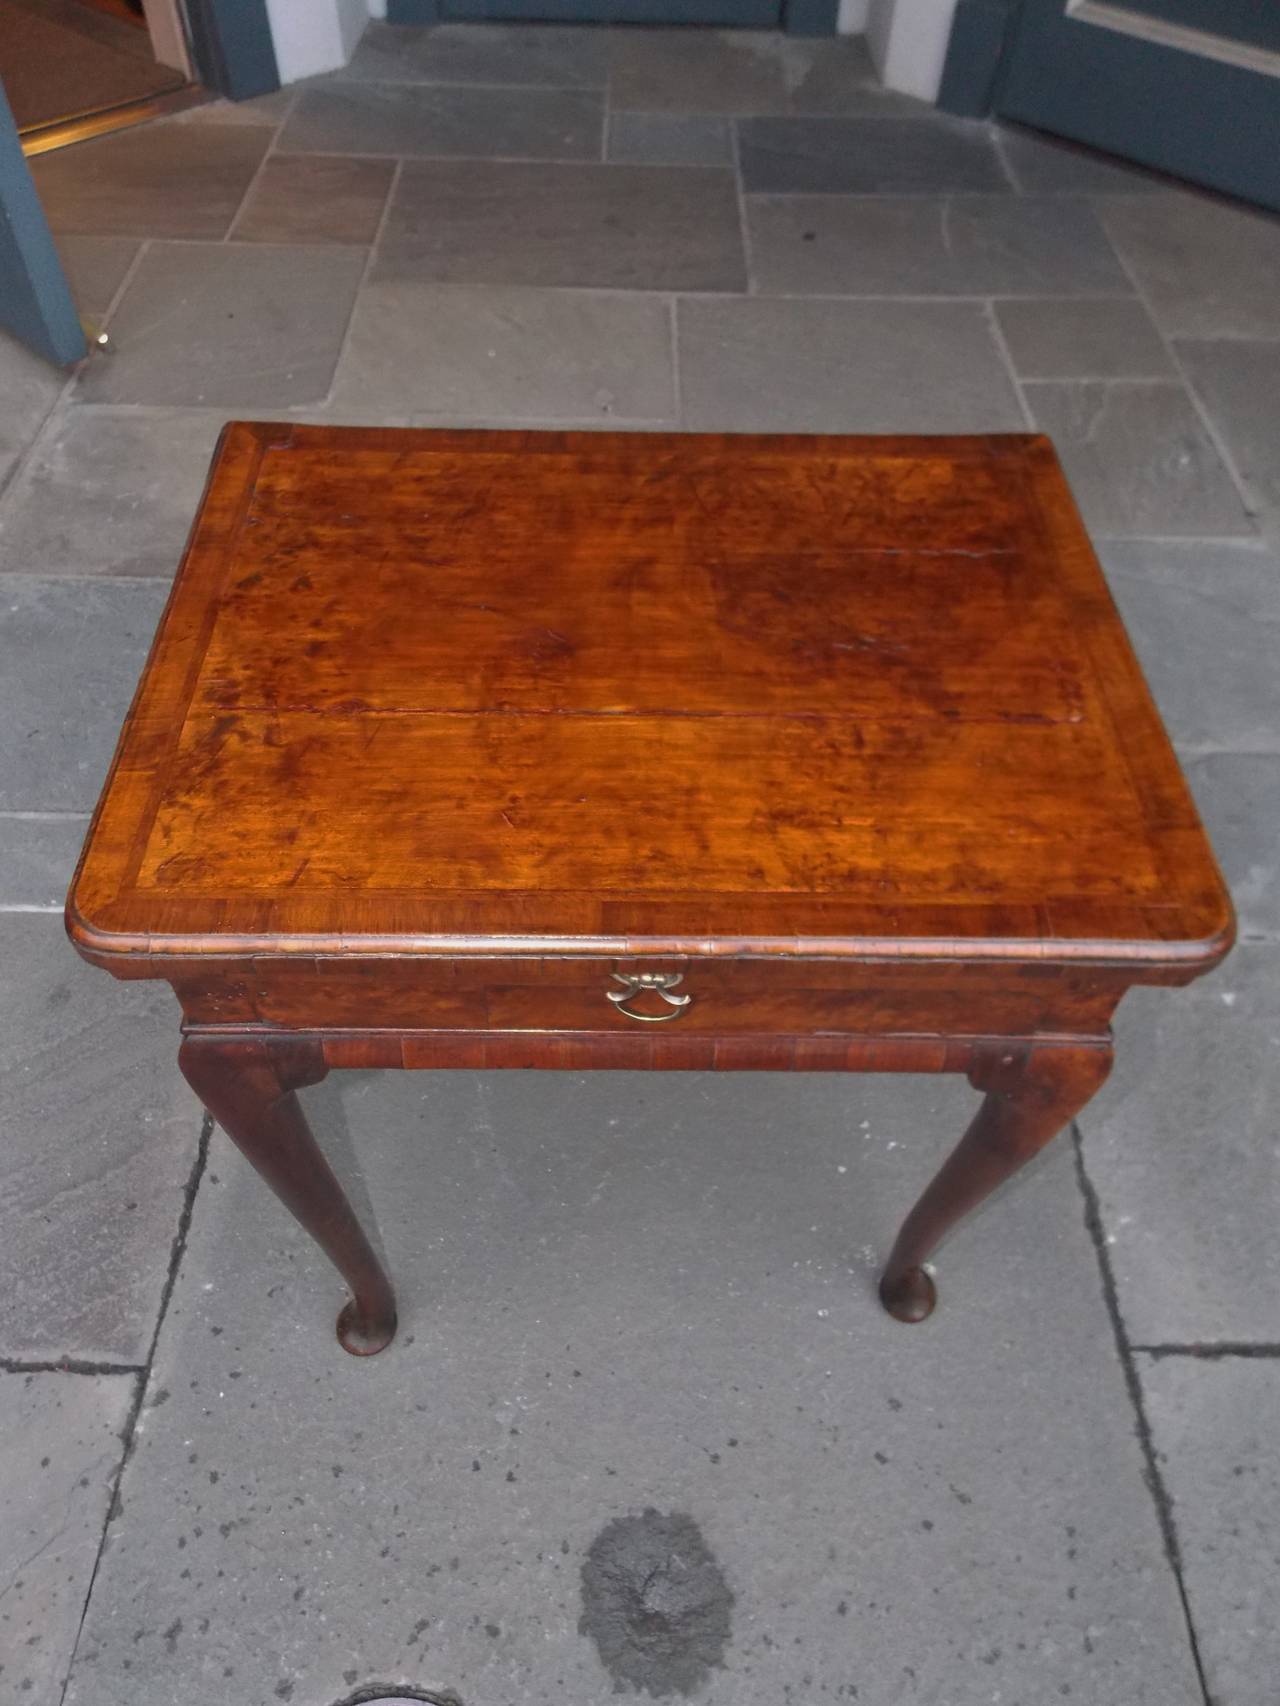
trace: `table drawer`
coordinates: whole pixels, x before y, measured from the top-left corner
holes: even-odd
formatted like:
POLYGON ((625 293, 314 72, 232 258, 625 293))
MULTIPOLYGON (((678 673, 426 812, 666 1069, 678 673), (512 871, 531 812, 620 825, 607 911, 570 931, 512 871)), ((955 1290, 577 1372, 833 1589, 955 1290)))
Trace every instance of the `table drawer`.
POLYGON ((587 959, 518 957, 439 959, 300 959, 284 956, 252 960, 222 971, 220 986, 175 980, 189 1019, 198 1023, 260 1023, 296 1029, 359 1029, 695 1034, 710 1036, 944 1032, 953 1035, 1094 1029, 1104 1026, 1123 988, 1114 972, 1045 966, 762 959, 587 959))

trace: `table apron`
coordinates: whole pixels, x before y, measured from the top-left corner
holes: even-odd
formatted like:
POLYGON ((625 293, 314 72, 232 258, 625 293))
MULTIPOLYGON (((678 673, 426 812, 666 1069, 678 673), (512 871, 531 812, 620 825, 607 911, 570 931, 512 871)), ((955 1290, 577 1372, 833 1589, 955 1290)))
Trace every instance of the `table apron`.
POLYGON ((289 1031, 366 1030, 494 1035, 591 1035, 633 1040, 648 1034, 694 1039, 821 1036, 1103 1034, 1131 977, 1107 968, 1073 968, 1027 964, 996 967, 955 962, 873 963, 832 960, 632 960, 527 958, 431 960, 310 960, 280 956, 219 965, 192 961, 169 972, 189 1025, 269 1026, 289 1031), (667 980, 666 988, 635 988, 631 979, 655 974, 667 980))
POLYGON ((977 1035, 958 1037, 902 1033, 894 1035, 782 1034, 728 1037, 642 1033, 617 1034, 594 1032, 329 1031, 310 1029, 283 1032, 267 1028, 187 1026, 184 1035, 196 1039, 316 1045, 322 1052, 326 1069, 390 1069, 487 1070, 491 1069, 614 1070, 938 1072, 970 1073, 978 1064, 1004 1053, 1111 1046, 1110 1031, 1095 1034, 977 1035))

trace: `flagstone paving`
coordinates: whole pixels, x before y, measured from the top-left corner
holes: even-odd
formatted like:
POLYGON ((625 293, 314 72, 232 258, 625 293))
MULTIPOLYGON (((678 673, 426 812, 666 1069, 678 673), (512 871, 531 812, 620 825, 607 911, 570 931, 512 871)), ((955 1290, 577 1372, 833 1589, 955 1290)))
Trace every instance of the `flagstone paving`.
POLYGON ((0 1008, 0 1700, 7 1706, 338 1706, 377 1689, 475 1706, 586 1706, 638 1685, 718 1703, 1272 1706, 1275 1441, 1280 1285, 1273 1235, 1280 1183, 1279 504, 1280 221, 1030 134, 959 121, 880 89, 861 43, 708 33, 447 27, 372 27, 348 71, 236 109, 220 103, 33 163, 77 296, 111 339, 77 374, 60 375, 0 338, 0 1008), (964 1117, 969 1091, 948 1080, 519 1074, 343 1075, 305 1093, 321 1139, 378 1230, 404 1291, 401 1337, 372 1364, 345 1358, 331 1337, 337 1279, 200 1112, 175 1072, 175 1006, 159 986, 115 984, 75 960, 62 935, 59 902, 223 421, 241 415, 364 423, 856 431, 1044 430, 1054 435, 1239 902, 1242 946, 1212 980, 1121 1009, 1116 1074, 1083 1119, 1000 1202, 951 1241, 944 1308, 910 1332, 880 1314, 871 1288, 886 1236, 964 1117), (610 1624, 609 1582, 643 1587, 676 1538, 698 1564, 704 1599, 670 1607, 674 1646, 659 1670, 638 1674, 610 1624))

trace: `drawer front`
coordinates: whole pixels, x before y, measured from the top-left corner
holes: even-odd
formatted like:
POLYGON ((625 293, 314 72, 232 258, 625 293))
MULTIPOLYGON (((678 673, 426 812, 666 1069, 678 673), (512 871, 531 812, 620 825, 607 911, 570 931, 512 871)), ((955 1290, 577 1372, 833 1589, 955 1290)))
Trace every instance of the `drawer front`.
POLYGON ((996 967, 958 963, 905 964, 824 960, 463 958, 455 960, 303 960, 282 957, 249 961, 225 975, 218 997, 200 981, 178 986, 189 1019, 199 1023, 260 1023, 296 1029, 373 1029, 732 1036, 760 1035, 937 1033, 954 1036, 1097 1030, 1104 1027, 1125 985, 1115 973, 1029 965, 996 967))

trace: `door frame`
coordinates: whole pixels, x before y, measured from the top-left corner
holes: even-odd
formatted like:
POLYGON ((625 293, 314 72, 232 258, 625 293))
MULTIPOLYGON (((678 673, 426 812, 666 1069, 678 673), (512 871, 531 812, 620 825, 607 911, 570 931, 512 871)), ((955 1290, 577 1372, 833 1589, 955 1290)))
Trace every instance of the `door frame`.
POLYGON ((273 92, 281 87, 266 0, 185 0, 187 31, 195 76, 205 88, 236 101, 273 92))
POLYGON ((142 0, 144 17, 153 53, 157 63, 179 71, 189 82, 194 80, 194 68, 184 20, 179 0, 142 0))
MULTIPOLYGON (((782 28, 789 34, 808 36, 826 36, 836 34, 839 0, 781 0, 782 28)), ((387 0, 387 22, 394 24, 429 24, 442 21, 442 0, 387 0)), ((655 0, 654 13, 661 12, 661 6, 655 0)))
POLYGON ((68 367, 86 354, 85 336, 68 282, 45 218, 5 92, 0 86, 0 275, 6 283, 0 329, 53 364, 68 367))
POLYGON ((961 116, 982 117, 992 112, 1000 66, 1021 6, 1021 0, 957 0, 936 104, 943 109, 961 116))

